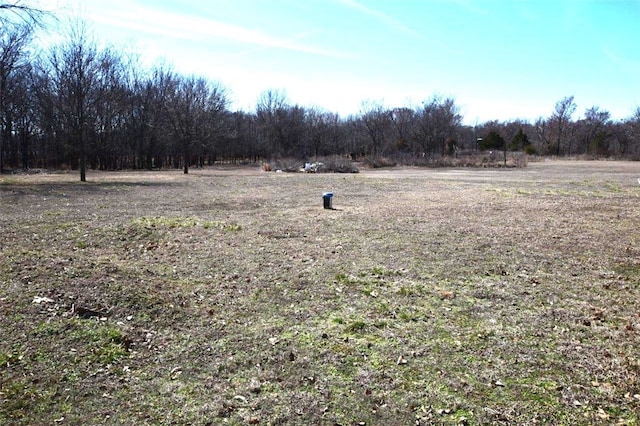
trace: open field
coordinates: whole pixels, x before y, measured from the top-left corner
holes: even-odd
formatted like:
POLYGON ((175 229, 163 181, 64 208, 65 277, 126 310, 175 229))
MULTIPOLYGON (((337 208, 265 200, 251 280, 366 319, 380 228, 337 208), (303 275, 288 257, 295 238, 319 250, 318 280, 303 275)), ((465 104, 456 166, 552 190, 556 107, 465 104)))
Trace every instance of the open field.
POLYGON ((264 173, 256 169, 219 169, 153 172, 88 173, 88 184, 79 184, 76 173, 0 176, 0 424, 292 424, 361 425, 486 424, 639 424, 640 413, 640 163, 549 161, 509 170, 393 169, 349 175, 264 173), (321 193, 333 190, 335 210, 323 210, 321 193))

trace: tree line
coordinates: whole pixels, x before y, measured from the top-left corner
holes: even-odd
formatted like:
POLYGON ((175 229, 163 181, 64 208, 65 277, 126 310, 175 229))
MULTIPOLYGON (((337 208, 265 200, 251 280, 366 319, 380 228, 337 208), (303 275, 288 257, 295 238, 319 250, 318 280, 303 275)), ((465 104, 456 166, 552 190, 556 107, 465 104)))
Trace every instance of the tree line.
POLYGON ((0 4, 0 171, 32 168, 80 170, 81 180, 86 180, 86 170, 181 168, 187 174, 190 167, 199 167, 220 162, 248 162, 287 157, 301 159, 335 155, 355 158, 378 157, 425 161, 482 150, 520 151, 538 155, 640 158, 640 106, 626 120, 612 120, 609 112, 596 106, 587 109, 583 117, 575 119, 576 104, 572 95, 559 100, 550 115, 536 120, 491 121, 471 126, 465 124, 454 99, 434 96, 419 105, 389 108, 380 102, 363 102, 359 113, 346 117, 320 109, 291 104, 283 90, 270 89, 259 95, 254 111, 231 111, 228 92, 223 85, 205 78, 177 73, 170 66, 142 67, 136 57, 113 48, 99 46, 83 22, 76 22, 60 42, 42 53, 36 50, 34 37, 40 15, 0 4), (10 11, 22 19, 10 19, 3 12, 10 11))

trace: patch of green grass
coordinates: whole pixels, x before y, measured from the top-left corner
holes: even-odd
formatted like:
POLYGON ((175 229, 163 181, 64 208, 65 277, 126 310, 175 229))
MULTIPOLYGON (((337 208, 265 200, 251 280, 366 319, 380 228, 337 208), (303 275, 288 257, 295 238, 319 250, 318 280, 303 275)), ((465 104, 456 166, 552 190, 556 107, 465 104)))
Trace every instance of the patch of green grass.
POLYGON ((70 222, 57 223, 54 229, 65 231, 76 230, 78 226, 78 223, 70 222))
POLYGON ((424 284, 418 283, 408 282, 410 283, 402 283, 396 290, 397 295, 405 297, 411 297, 422 296, 427 294, 427 290, 424 284))
POLYGON ((405 322, 417 321, 419 318, 419 316, 417 316, 415 311, 413 311, 406 309, 402 309, 398 314, 398 318, 401 320, 405 322))
POLYGON ((74 319, 42 322, 34 331, 36 336, 58 339, 62 337, 78 356, 87 356, 88 362, 103 365, 112 364, 127 355, 126 336, 119 328, 105 321, 74 319))
POLYGON ((18 355, 13 353, 8 352, 0 351, 0 369, 5 368, 13 364, 15 364, 21 361, 22 359, 22 355, 18 355))
POLYGON ((156 217, 143 217, 137 218, 132 221, 132 224, 144 227, 157 228, 191 228, 197 226, 198 222, 196 218, 190 217, 170 217, 158 216, 156 217))
POLYGON ((604 185, 606 190, 607 189, 609 192, 616 193, 621 193, 624 191, 623 190, 620 184, 616 182, 606 182, 604 185))
POLYGON ((15 177, 1 177, 0 180, 0 185, 9 185, 14 186, 23 184, 23 183, 19 178, 15 177))
POLYGON ((640 278, 640 264, 633 262, 621 262, 615 265, 614 269, 615 273, 620 275, 627 280, 634 280, 640 278))
POLYGON ((27 415, 27 413, 41 397, 36 388, 26 379, 12 380, 7 382, 3 381, 0 386, 2 401, 0 412, 0 418, 4 418, 10 421, 19 419, 27 415))
POLYGON ((158 229, 165 228, 171 229, 178 228, 192 228, 200 226, 205 229, 218 229, 229 232, 237 232, 242 230, 242 225, 235 223, 229 223, 222 221, 203 221, 194 217, 174 217, 157 216, 153 217, 142 217, 134 219, 131 223, 135 226, 138 226, 146 228, 154 228, 158 229))
POLYGON ((93 345, 91 359, 103 365, 112 364, 128 354, 125 345, 125 336, 120 329, 110 326, 99 327, 87 336, 92 339, 93 345))
POLYGON ((242 230, 242 225, 235 223, 228 223, 221 221, 209 221, 203 223, 203 227, 206 229, 214 228, 229 232, 238 232, 242 230))
POLYGON ((497 193, 496 194, 504 198, 508 198, 513 197, 513 191, 500 188, 490 188, 486 191, 497 193))
POLYGON ((365 321, 361 320, 355 320, 347 325, 345 328, 345 332, 350 333, 358 333, 362 332, 367 328, 367 324, 365 321))

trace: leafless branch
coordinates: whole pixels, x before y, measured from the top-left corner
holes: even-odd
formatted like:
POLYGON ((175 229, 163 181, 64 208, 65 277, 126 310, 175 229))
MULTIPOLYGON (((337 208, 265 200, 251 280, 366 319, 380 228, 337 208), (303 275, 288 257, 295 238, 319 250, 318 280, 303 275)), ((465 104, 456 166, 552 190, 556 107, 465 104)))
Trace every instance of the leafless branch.
POLYGON ((43 26, 43 22, 44 18, 50 15, 50 12, 24 4, 21 0, 17 0, 12 2, 0 3, 0 26, 3 26, 8 23, 14 22, 16 19, 26 24, 34 26, 43 26))

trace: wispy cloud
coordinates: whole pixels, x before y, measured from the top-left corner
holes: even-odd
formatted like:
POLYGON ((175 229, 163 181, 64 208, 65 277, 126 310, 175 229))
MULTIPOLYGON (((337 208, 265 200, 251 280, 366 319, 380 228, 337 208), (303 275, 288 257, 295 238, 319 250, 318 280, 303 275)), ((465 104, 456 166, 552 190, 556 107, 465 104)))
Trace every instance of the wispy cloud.
POLYGON ((233 24, 206 18, 166 12, 155 8, 126 4, 125 9, 112 8, 103 10, 92 15, 91 19, 99 23, 123 30, 131 30, 153 36, 160 36, 192 41, 219 40, 224 40, 242 44, 267 48, 279 49, 335 58, 344 58, 350 55, 334 50, 326 49, 302 42, 304 35, 297 34, 287 38, 272 35, 256 29, 251 29, 233 24))
POLYGON ((385 13, 366 6, 354 0, 338 0, 339 3, 375 18, 392 28, 418 38, 424 38, 421 34, 406 25, 399 20, 385 13))

